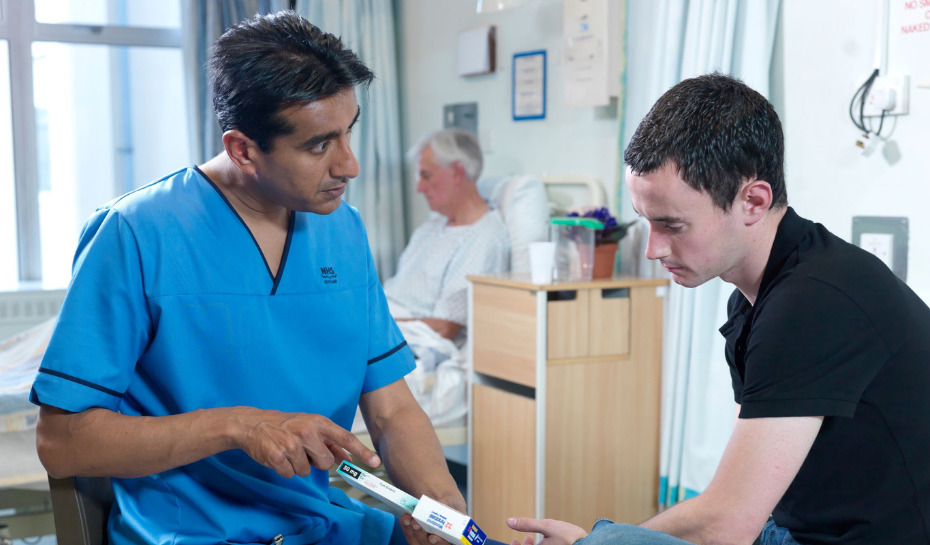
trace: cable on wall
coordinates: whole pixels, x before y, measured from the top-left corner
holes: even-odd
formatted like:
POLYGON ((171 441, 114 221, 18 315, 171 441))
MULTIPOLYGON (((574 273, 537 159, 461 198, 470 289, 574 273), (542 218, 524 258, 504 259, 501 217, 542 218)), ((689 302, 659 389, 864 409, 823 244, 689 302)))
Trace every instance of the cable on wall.
POLYGON ((880 137, 887 111, 883 109, 880 116, 879 125, 877 130, 872 129, 871 120, 867 125, 865 114, 864 116, 866 102, 869 98, 869 94, 875 81, 879 74, 879 69, 876 67, 865 82, 857 89, 852 98, 849 105, 849 115, 852 122, 862 133, 856 144, 862 151, 863 155, 869 155, 873 150, 876 142, 880 137))

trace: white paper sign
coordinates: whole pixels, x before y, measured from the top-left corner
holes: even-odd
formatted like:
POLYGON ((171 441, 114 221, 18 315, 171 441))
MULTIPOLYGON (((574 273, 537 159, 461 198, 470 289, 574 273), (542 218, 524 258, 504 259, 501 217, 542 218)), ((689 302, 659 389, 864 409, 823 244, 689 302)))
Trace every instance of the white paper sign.
POLYGON ((513 116, 515 120, 526 119, 541 119, 545 117, 545 94, 546 72, 545 62, 546 56, 544 51, 539 51, 514 55, 513 68, 513 116))
POLYGON ((563 65, 564 103, 569 107, 602 106, 610 103, 610 86, 608 80, 615 72, 609 65, 608 45, 608 24, 612 23, 608 15, 608 0, 564 0, 564 61, 563 65))

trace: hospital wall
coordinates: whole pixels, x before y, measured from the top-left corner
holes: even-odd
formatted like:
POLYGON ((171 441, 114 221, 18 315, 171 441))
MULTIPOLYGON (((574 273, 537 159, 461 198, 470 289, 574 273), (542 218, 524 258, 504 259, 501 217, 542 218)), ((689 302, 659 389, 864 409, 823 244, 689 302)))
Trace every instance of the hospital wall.
MULTIPOLYGON (((930 33, 904 35, 892 27, 887 70, 911 74, 910 114, 891 122, 889 142, 865 158, 854 144, 859 135, 849 118, 848 106, 853 93, 876 65, 879 0, 850 3, 843 0, 783 0, 774 60, 772 99, 783 121, 786 139, 786 173, 790 203, 800 214, 820 222, 849 241, 853 216, 906 216, 909 220, 908 284, 926 301, 930 301, 930 187, 930 89, 915 88, 914 81, 930 77, 930 33)), ((630 212, 625 188, 617 186, 620 107, 566 108, 561 104, 562 0, 533 0, 520 7, 494 14, 476 15, 474 0, 397 0, 404 148, 411 146, 422 133, 442 126, 442 105, 461 102, 477 102, 479 132, 488 146, 485 173, 489 175, 536 173, 595 175, 603 181, 612 205, 627 217, 630 212), (539 121, 513 121, 511 115, 511 66, 513 53, 545 49, 548 57, 547 118, 539 121), (497 27, 497 69, 493 74, 463 78, 456 71, 458 32, 490 23, 497 27)), ((428 214, 422 198, 413 191, 413 169, 408 169, 409 228, 418 225, 428 214)), ((632 21, 638 28, 627 35, 632 39, 646 35, 654 19, 632 21)), ((891 0, 892 11, 905 3, 891 0)), ((629 82, 641 74, 627 73, 629 82)), ((629 10, 631 15, 644 11, 639 8, 629 10)))
MULTIPOLYGON (((879 33, 878 0, 851 3, 843 0, 783 0, 783 18, 775 66, 781 82, 774 100, 782 116, 786 139, 786 172, 790 201, 800 214, 817 220, 843 239, 851 240, 853 216, 903 216, 909 219, 909 238, 907 282, 924 300, 930 302, 930 128, 930 89, 916 88, 915 80, 930 80, 930 32, 902 34, 900 25, 889 24, 888 73, 910 73, 910 114, 887 122, 882 134, 889 134, 889 141, 866 158, 853 143, 859 135, 848 116, 850 98, 875 67, 879 33)), ((890 0, 892 18, 903 13, 905 1, 890 0)), ((918 15, 930 17, 930 9, 924 8, 918 15)))
MULTIPOLYGON (((399 38, 404 149, 409 149, 423 133, 442 127, 443 105, 466 102, 478 103, 478 130, 486 149, 484 174, 491 176, 517 174, 585 174, 595 176, 611 187, 616 174, 618 130, 616 100, 609 106, 594 108, 562 108, 561 69, 563 0, 534 0, 518 8, 491 14, 476 15, 475 0, 397 0, 399 38), (511 109, 511 83, 513 54, 538 50, 547 50, 547 111, 545 120, 513 121, 511 109), (461 77, 457 75, 457 48, 459 31, 492 24, 496 27, 496 71, 488 75, 461 77)), ((414 227, 425 219, 428 211, 422 197, 413 190, 415 168, 408 170, 408 199, 412 212, 408 227, 414 227)))

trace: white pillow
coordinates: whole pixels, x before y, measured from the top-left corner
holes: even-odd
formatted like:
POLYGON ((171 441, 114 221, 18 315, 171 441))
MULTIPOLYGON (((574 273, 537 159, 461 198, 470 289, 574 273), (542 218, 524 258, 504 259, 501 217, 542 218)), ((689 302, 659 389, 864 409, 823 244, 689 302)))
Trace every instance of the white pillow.
POLYGON ((510 176, 508 177, 484 178, 478 181, 478 191, 491 207, 500 210, 508 229, 511 242, 511 272, 529 272, 530 268, 528 246, 532 242, 549 240, 549 205, 546 190, 540 179, 532 176, 510 176))

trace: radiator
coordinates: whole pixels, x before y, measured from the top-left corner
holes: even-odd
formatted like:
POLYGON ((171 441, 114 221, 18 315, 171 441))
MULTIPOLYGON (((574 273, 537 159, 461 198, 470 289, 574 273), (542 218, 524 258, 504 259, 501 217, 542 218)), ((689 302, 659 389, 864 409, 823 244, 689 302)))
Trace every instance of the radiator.
POLYGON ((8 338, 57 315, 67 290, 59 289, 57 290, 25 290, 0 292, 0 341, 8 338))

